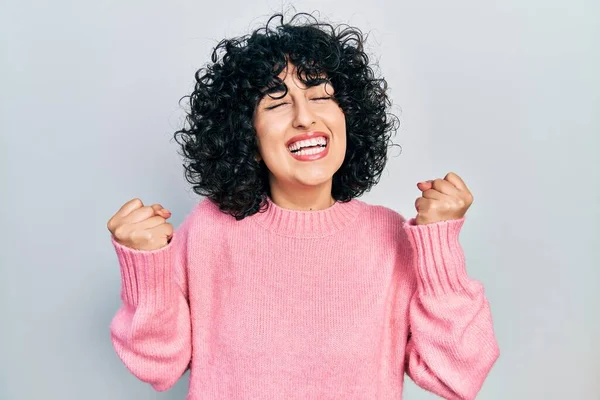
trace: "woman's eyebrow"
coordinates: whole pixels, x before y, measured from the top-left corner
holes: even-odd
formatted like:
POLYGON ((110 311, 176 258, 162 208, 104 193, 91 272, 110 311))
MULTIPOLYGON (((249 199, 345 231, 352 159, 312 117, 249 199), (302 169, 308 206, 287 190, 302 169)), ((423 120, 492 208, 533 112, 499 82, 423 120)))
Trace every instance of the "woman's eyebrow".
POLYGON ((316 78, 306 81, 305 84, 308 87, 318 86, 320 85, 327 84, 331 84, 330 80, 328 78, 324 77, 319 77, 321 78, 316 78))
MULTIPOLYGON (((268 97, 272 100, 279 100, 285 97, 290 91, 285 83, 281 85, 276 85, 268 87, 262 90, 263 97, 268 97)), ((329 79, 324 77, 322 78, 317 78, 313 79, 303 82, 305 86, 305 90, 317 87, 322 87, 326 88, 330 87, 333 88, 329 79)))
POLYGON ((285 96, 288 92, 287 86, 282 87, 280 86, 275 86, 264 89, 262 92, 264 97, 269 97, 272 99, 276 100, 285 96))

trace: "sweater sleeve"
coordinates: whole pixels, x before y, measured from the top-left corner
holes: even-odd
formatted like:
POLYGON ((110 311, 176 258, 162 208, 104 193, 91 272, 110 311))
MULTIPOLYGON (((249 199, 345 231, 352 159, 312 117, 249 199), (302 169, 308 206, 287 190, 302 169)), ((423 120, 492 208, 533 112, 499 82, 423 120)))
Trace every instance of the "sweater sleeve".
POLYGON ((457 238, 465 219, 465 218, 417 226, 414 218, 403 222, 403 228, 412 249, 413 264, 416 280, 416 289, 409 306, 409 335, 405 355, 405 372, 419 386, 446 399, 474 399, 499 355, 499 349, 494 333, 490 307, 481 284, 467 276, 464 254, 457 238))
POLYGON ((139 379, 152 385, 155 390, 164 391, 172 387, 188 368, 191 358, 191 325, 187 295, 186 264, 187 220, 175 231, 168 245, 160 249, 148 251, 131 249, 118 243, 111 237, 120 265, 122 286, 121 291, 122 304, 110 323, 110 336, 114 349, 129 371, 139 379))

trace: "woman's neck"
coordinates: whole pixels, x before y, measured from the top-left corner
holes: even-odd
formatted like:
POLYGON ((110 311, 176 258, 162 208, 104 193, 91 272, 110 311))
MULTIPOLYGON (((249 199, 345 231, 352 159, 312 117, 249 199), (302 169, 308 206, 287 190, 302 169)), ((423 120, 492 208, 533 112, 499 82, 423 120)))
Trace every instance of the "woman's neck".
POLYGON ((303 211, 315 211, 327 209, 335 204, 335 200, 331 194, 331 184, 319 188, 315 187, 303 190, 303 189, 291 191, 289 190, 282 190, 271 186, 271 193, 270 197, 273 203, 284 209, 303 211))

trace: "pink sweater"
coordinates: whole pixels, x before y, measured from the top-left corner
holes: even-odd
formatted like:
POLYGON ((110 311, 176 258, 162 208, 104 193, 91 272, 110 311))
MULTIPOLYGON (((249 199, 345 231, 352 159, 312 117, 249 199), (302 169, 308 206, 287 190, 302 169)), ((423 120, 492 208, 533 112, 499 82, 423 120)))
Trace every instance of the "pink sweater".
POLYGON ((338 202, 326 210, 302 211, 284 209, 269 201, 269 210, 238 221, 219 210, 214 203, 204 198, 176 229, 170 245, 154 251, 132 250, 113 241, 121 268, 123 303, 110 325, 111 336, 116 353, 134 375, 160 392, 169 389, 190 368, 188 399, 401 399, 405 371, 417 385, 447 399, 474 399, 499 355, 489 307, 482 285, 467 276, 463 251, 458 239, 464 219, 419 226, 392 210, 355 199, 347 203, 338 202))

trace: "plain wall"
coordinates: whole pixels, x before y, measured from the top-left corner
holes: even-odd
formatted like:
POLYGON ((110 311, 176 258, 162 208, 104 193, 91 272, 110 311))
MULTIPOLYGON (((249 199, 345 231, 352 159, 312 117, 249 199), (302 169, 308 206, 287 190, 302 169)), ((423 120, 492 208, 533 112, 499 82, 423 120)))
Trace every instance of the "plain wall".
MULTIPOLYGON (((322 16, 336 22, 347 22, 369 32, 369 49, 390 86, 395 109, 403 124, 393 141, 403 147, 391 149, 388 166, 378 186, 360 199, 413 216, 417 181, 442 177, 451 170, 463 177, 475 197, 461 235, 470 276, 483 282, 491 304, 501 355, 477 398, 489 400, 600 400, 600 276, 599 237, 600 33, 597 1, 505 1, 491 4, 475 1, 382 1, 331 0, 293 2, 298 11, 320 10, 322 16)), ((0 312, 0 400, 35 399, 184 399, 188 386, 187 373, 172 390, 159 394, 130 374, 115 354, 109 339, 109 324, 120 303, 120 273, 105 223, 123 202, 138 196, 147 203, 158 202, 172 210, 176 226, 199 199, 188 187, 172 133, 181 126, 184 113, 177 101, 192 90, 194 72, 208 60, 213 46, 223 37, 245 33, 290 4, 277 1, 78 1, 43 1, 3 2, 0 8, 0 218, 1 245, 0 312)), ((435 399, 406 378, 405 399, 435 399)))

